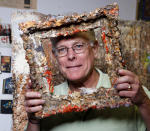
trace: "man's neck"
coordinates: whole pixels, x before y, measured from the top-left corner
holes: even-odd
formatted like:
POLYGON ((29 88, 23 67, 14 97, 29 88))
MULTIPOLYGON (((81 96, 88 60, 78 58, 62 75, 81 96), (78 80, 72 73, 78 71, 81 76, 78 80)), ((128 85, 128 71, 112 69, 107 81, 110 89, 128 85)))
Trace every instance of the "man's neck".
POLYGON ((100 77, 98 72, 94 69, 91 73, 86 79, 86 80, 80 82, 76 82, 76 83, 70 81, 68 82, 69 86, 69 88, 73 93, 73 91, 77 91, 81 90, 79 88, 83 87, 88 88, 96 88, 99 78, 100 77))

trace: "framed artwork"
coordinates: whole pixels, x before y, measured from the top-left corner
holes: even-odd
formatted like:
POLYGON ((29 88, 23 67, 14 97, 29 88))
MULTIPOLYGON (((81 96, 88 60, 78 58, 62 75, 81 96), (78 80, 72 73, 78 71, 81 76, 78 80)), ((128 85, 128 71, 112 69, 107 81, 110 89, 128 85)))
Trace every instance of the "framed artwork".
POLYGON ((2 45, 11 44, 11 29, 10 24, 0 24, 0 44, 2 45))
POLYGON ((4 114, 12 114, 12 105, 13 101, 11 100, 1 100, 1 113, 4 114))
MULTIPOLYGON (((101 88, 101 90, 93 90, 95 95, 91 96, 85 88, 79 92, 73 92, 69 95, 60 96, 56 97, 53 93, 55 87, 60 85, 65 82, 65 78, 60 71, 58 63, 52 53, 52 43, 53 43, 62 38, 70 36, 74 37, 74 35, 79 36, 83 36, 87 40, 87 36, 90 36, 90 40, 93 41, 98 40, 97 53, 97 58, 94 62, 94 66, 98 69, 103 69, 104 68, 103 72, 107 73, 110 78, 111 83, 107 86, 114 87, 114 82, 118 76, 117 69, 119 68, 123 68, 123 64, 121 62, 120 50, 119 45, 118 38, 120 34, 117 25, 118 7, 115 3, 114 5, 110 5, 103 9, 95 9, 92 13, 82 14, 76 14, 69 16, 64 16, 60 18, 59 16, 55 18, 47 16, 41 14, 40 18, 46 18, 44 22, 39 19, 37 23, 34 21, 18 22, 18 27, 23 31, 24 35, 22 35, 23 45, 26 53, 25 56, 26 59, 22 59, 23 61, 27 61, 29 65, 30 75, 31 81, 34 83, 32 87, 41 93, 46 102, 45 107, 44 105, 43 110, 35 114, 37 117, 42 118, 59 113, 64 113, 74 111, 84 111, 88 108, 94 108, 102 109, 105 107, 118 107, 118 105, 123 105, 127 106, 131 105, 130 100, 120 98, 115 92, 115 88, 111 88, 108 92, 107 89, 101 88), (105 61, 101 62, 100 53, 102 53, 104 57, 103 57, 105 61), (98 96, 104 95, 108 95, 98 99, 98 96), (112 97, 110 102, 107 96, 112 97), (96 98, 97 99, 102 102, 95 102, 96 98), (115 51, 115 55, 111 54, 115 51), (85 101, 77 101, 81 99, 85 101), (109 44, 107 43, 109 40, 109 44), (48 99, 51 98, 51 100, 48 99)), ((20 89, 22 83, 20 82, 24 81, 26 82, 24 75, 25 74, 21 74, 19 79, 16 80, 19 89, 18 91, 16 86, 15 90, 17 90, 17 97, 23 95, 24 91, 20 89)), ((17 20, 17 17, 25 19, 26 14, 17 14, 15 19, 17 20)), ((16 54, 13 61, 19 63, 18 59, 16 54)), ((14 27, 12 26, 12 32, 16 33, 13 29, 14 27)), ((14 72, 24 72, 19 70, 14 72)), ((37 16, 36 12, 33 17, 37 16)), ((14 39, 14 43, 18 40, 14 39)), ((26 68, 22 68, 23 70, 26 68)), ((16 64, 14 63, 13 66, 16 64)))
POLYGON ((12 77, 10 77, 3 80, 3 88, 2 93, 5 94, 12 94, 13 90, 13 86, 12 77))
POLYGON ((6 1, 2 0, 0 2, 0 6, 5 7, 14 8, 25 9, 29 8, 30 9, 36 9, 37 7, 37 0, 4 0, 6 1))
MULTIPOLYGON (((21 23, 20 26, 22 25, 22 29, 25 33, 25 35, 27 31, 31 36, 29 37, 30 36, 24 37, 29 39, 29 43, 27 43, 27 41, 24 42, 26 49, 29 49, 34 46, 28 46, 32 43, 34 43, 38 45, 33 47, 35 47, 34 52, 36 55, 36 56, 32 58, 37 58, 35 62, 39 62, 43 59, 43 61, 47 60, 49 62, 48 64, 48 68, 44 68, 43 70, 40 71, 44 71, 44 69, 49 69, 52 68, 50 71, 54 71, 52 72, 45 71, 45 74, 41 77, 46 76, 44 80, 43 78, 43 85, 47 83, 47 85, 45 86, 40 86, 43 88, 38 87, 39 91, 46 90, 44 91, 49 93, 48 94, 52 96, 49 97, 54 97, 50 94, 54 92, 49 92, 49 91, 53 91, 53 86, 51 86, 52 84, 56 85, 60 83, 59 82, 63 81, 63 79, 61 79, 61 75, 59 75, 59 69, 57 68, 57 62, 55 67, 55 62, 51 61, 52 59, 51 51, 52 49, 50 39, 50 35, 53 36, 56 34, 57 35, 64 35, 62 34, 68 35, 69 33, 79 32, 79 31, 88 29, 88 27, 93 30, 94 30, 95 36, 97 39, 99 43, 100 49, 99 53, 102 53, 98 56, 100 57, 98 61, 96 61, 97 68, 101 67, 101 69, 103 69, 107 67, 105 63, 105 58, 110 58, 111 55, 106 55, 109 57, 105 57, 105 53, 106 54, 111 50, 107 48, 111 47, 106 45, 108 40, 112 41, 107 37, 110 35, 107 35, 109 31, 110 30, 107 30, 105 33, 105 29, 108 29, 107 16, 106 14, 106 17, 98 17, 102 19, 98 23, 100 23, 101 27, 96 27, 97 23, 94 24, 94 19, 91 24, 89 21, 83 24, 80 22, 80 24, 74 24, 76 25, 71 24, 70 23, 71 27, 65 28, 65 26, 62 27, 64 27, 61 31, 61 28, 55 28, 59 30, 55 30, 52 28, 53 30, 49 31, 50 27, 49 29, 50 24, 52 27, 56 25, 60 26, 60 24, 64 23, 69 26, 69 25, 64 22, 68 22, 72 23, 69 20, 70 17, 62 17, 62 19, 60 23, 60 18, 59 16, 59 20, 56 24, 54 23, 51 25, 52 22, 46 21, 43 25, 43 20, 41 24, 42 25, 39 25, 41 20, 29 21, 27 19, 32 16, 28 14, 29 16, 28 18, 26 14, 22 15, 18 14, 18 16, 16 17, 13 18, 14 23, 12 23, 12 32, 13 36, 16 32, 14 31, 18 30, 15 25, 17 20, 17 23, 21 23), (17 17, 20 18, 22 18, 24 20, 26 17, 27 22, 26 24, 21 21, 18 22, 18 21, 17 17), (50 74, 54 74, 52 78, 52 80, 51 77, 48 77, 52 75, 50 74), (48 29, 44 31, 46 32, 42 32, 42 31, 47 28, 48 29), (41 56, 43 55, 43 57, 40 57, 38 60, 38 56, 41 56), (103 43, 105 43, 104 47, 103 48, 103 43), (35 21, 39 21, 39 24, 38 22, 36 23, 35 21), (30 30, 32 32, 32 36, 30 32, 30 30), (100 59, 104 61, 103 62, 101 61, 100 60, 100 59), (23 25, 27 25, 26 27, 23 25), (47 24, 47 25, 45 24, 46 22, 47 24), (50 63, 51 62, 52 62, 54 63, 50 63), (88 25, 89 23, 89 27, 88 25), (106 36, 105 34, 106 32, 106 36), (46 59, 45 57, 46 55, 46 59)), ((142 75, 141 79, 142 78, 146 78, 145 75, 143 77, 143 66, 144 64, 141 62, 142 61, 137 59, 141 54, 143 54, 143 51, 150 49, 147 43, 145 42, 144 41, 145 46, 143 46, 143 41, 142 39, 144 35, 145 37, 145 32, 142 31, 143 29, 147 31, 148 32, 148 28, 149 29, 147 26, 143 26, 145 22, 137 21, 133 23, 131 22, 130 24, 125 22, 120 22, 122 23, 121 28, 122 26, 121 31, 124 32, 125 29, 128 33, 123 33, 123 34, 121 37, 122 43, 121 41, 122 47, 123 48, 121 48, 126 61, 122 61, 124 65, 128 64, 127 67, 131 67, 129 68, 135 71, 139 71, 136 73, 141 73, 142 75), (131 37, 131 30, 134 32, 132 33, 136 35, 136 37, 135 38, 131 37), (139 26, 142 27, 140 31, 139 30, 139 26), (143 49, 142 50, 138 49, 142 47, 143 49), (133 65, 135 65, 135 66, 133 69, 133 65), (126 28, 127 26, 128 28, 128 29, 126 28), (136 30, 137 28, 138 30, 138 31, 136 30), (137 60, 135 61, 134 61, 135 59, 137 60), (142 42, 139 41, 141 40, 142 42), (139 42, 134 42, 137 41, 139 42), (132 42, 133 44, 130 43, 132 42), (134 48, 134 52, 133 50, 134 48)), ((25 110, 23 106, 21 105, 24 105, 23 101, 25 82, 27 76, 24 72, 29 69, 28 66, 26 66, 24 57, 21 62, 25 64, 20 64, 21 68, 14 68, 16 69, 14 72, 14 76, 18 76, 15 82, 16 82, 16 87, 15 89, 17 93, 15 95, 14 103, 17 103, 13 111, 14 111, 14 116, 13 120, 16 121, 16 124, 14 124, 14 128, 18 129, 18 130, 22 129, 22 128, 25 124, 26 123, 22 121, 26 118, 25 117, 26 112, 22 112, 25 110), (16 110, 17 108, 21 108, 23 110, 16 110), (15 116, 16 114, 20 114, 19 116, 15 116), (17 71, 17 75, 16 73, 17 71)), ((64 106, 61 106, 61 104, 57 104, 60 105, 60 110, 55 110, 59 113, 65 111, 63 112, 71 111, 73 108, 74 112, 76 110, 80 111, 78 107, 79 106, 70 106, 70 104, 67 106, 66 102, 64 106)), ((54 108, 57 106, 51 106, 53 111, 54 112, 46 112, 50 109, 49 107, 44 109, 43 108, 44 115, 42 115, 48 117, 50 113, 54 114, 56 113, 54 108)), ((147 68, 150 62, 150 54, 148 53, 144 58, 144 60, 146 69, 150 70, 147 68)), ((39 71, 38 67, 36 66, 35 68, 32 66, 32 62, 34 61, 29 61, 29 64, 31 64, 31 68, 29 68, 34 70, 31 73, 34 75, 35 75, 35 71, 34 69, 37 68, 37 71, 39 71)), ((11 66, 17 65, 18 62, 19 64, 19 58, 18 60, 16 56, 19 56, 17 57, 21 58, 20 53, 15 56, 16 57, 14 62, 16 63, 11 66)), ((20 43, 17 43, 17 41, 16 37, 14 37, 13 42, 16 46, 16 49, 18 49, 17 46, 20 47, 20 43)), ((105 92, 101 90, 100 92, 104 94, 100 95, 101 96, 102 96, 109 93, 111 92, 110 90, 105 92)), ((112 68, 112 65, 113 65, 117 63, 116 58, 113 63, 114 64, 110 63, 110 68, 112 68)), ((42 83, 42 79, 41 79, 39 74, 35 76, 37 76, 40 78, 37 81, 38 84, 40 79, 41 85, 42 83)), ((77 18, 81 18, 80 16, 76 16, 75 18, 70 20, 78 20, 78 19, 77 18)), ((42 93, 42 97, 44 97, 49 98, 45 92, 44 95, 42 93)), ((149 33, 147 33, 146 32, 147 37, 148 38, 144 40, 148 41, 149 39, 149 33)), ((84 18, 84 20, 89 17, 82 15, 82 18, 84 18)), ((110 12, 113 12, 113 14, 115 14, 114 11, 110 10, 110 6, 109 8, 110 12)), ((113 66, 114 71, 118 65, 117 65, 115 66, 113 66)), ((80 102, 77 100, 81 100, 81 98, 77 99, 73 99, 78 101, 75 102, 80 102)), ((110 105, 106 102, 102 105, 105 106, 105 104, 110 105)), ((33 76, 32 79, 33 80, 38 77, 35 77, 33 76)), ((27 57, 31 59, 32 56, 31 55, 27 57)), ((35 17, 37 15, 35 14, 31 14, 35 17)), ((105 98, 109 98, 104 96, 103 99, 104 101, 105 98)), ((48 106, 49 102, 47 99, 47 104, 48 106)), ((145 83, 149 81, 146 79, 145 82, 145 83)), ((109 97, 110 99, 115 98, 113 97, 109 97)), ((25 50, 30 52, 32 50, 25 50)), ((111 59, 107 59, 109 62, 109 60, 113 61, 111 59)), ((31 54, 32 53, 27 53, 27 55, 31 54)), ((54 103, 55 97, 52 102, 54 103)), ((127 104, 125 103, 126 106, 128 106, 128 102, 127 104)), ((110 13, 105 10, 107 13, 105 14, 110 13)), ((97 14, 93 16, 98 16, 98 14, 97 14)), ((75 96, 78 96, 78 94, 75 94, 75 96)), ((82 93, 82 96, 84 96, 87 94, 83 95, 82 93)), ((86 102, 89 102, 89 99, 87 99, 88 101, 86 102)), ((22 52, 22 54, 24 53, 26 52, 22 52)), ((71 98, 73 98, 72 96, 71 94, 71 98)), ((77 21, 73 22, 76 23, 77 21)), ((114 104, 113 106, 110 107, 114 107, 114 104)), ((83 19, 79 19, 80 20, 82 20, 83 19)), ((96 19, 97 20, 99 21, 100 20, 96 19)), ((113 22, 111 23, 116 23, 114 22, 113 22)), ((117 33, 118 35, 120 34, 118 33, 117 33)), ((18 40, 20 38, 19 36, 18 40)), ((115 49, 120 49, 118 48, 117 48, 115 49)), ((114 73, 113 73, 111 74, 116 74, 114 73)), ((36 83, 35 86, 37 86, 36 83)), ((45 14, 44 17, 45 19, 45 14)), ((65 99, 66 101, 66 96, 65 99)))
POLYGON ((1 72, 10 73, 11 71, 11 56, 1 56, 1 72))
POLYGON ((1 51, 0 53, 0 75, 1 73, 1 51))
MULTIPOLYGON (((11 29, 10 24, 0 24, 0 36, 10 36, 11 34, 11 29)), ((9 37, 9 39, 10 39, 10 38, 9 37)))
POLYGON ((150 0, 139 0, 139 2, 137 4, 137 19, 139 20, 143 20, 150 21, 150 0))

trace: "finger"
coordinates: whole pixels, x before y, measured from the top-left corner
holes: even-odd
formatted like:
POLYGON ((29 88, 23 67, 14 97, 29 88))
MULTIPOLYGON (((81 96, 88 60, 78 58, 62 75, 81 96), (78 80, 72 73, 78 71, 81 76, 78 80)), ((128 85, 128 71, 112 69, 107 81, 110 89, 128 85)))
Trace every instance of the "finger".
POLYGON ((32 86, 31 80, 28 80, 26 87, 27 90, 30 90, 32 86))
POLYGON ((26 100, 25 105, 27 107, 35 106, 42 105, 45 103, 45 100, 39 99, 33 99, 31 100, 26 100))
POLYGON ((39 111, 42 110, 42 106, 40 105, 41 106, 30 107, 26 107, 26 112, 30 113, 34 113, 39 111))
POLYGON ((25 95, 25 99, 30 99, 41 98, 41 94, 39 92, 27 91, 25 95))
POLYGON ((127 76, 122 76, 117 79, 116 84, 129 83, 134 83, 134 78, 130 76, 125 75, 127 76))
POLYGON ((116 89, 119 91, 124 90, 128 90, 129 85, 130 87, 129 83, 123 83, 121 84, 117 84, 116 89))
POLYGON ((128 70, 122 69, 121 68, 118 72, 119 74, 124 76, 127 75, 132 76, 130 77, 135 77, 135 74, 132 72, 128 70))
POLYGON ((119 91, 119 96, 123 97, 132 98, 135 94, 135 92, 133 91, 129 91, 123 90, 125 91, 119 91))

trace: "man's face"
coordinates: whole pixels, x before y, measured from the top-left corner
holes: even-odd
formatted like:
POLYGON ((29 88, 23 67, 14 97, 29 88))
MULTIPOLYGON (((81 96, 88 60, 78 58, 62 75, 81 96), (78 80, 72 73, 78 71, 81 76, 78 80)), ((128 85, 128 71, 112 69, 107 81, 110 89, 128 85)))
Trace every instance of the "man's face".
POLYGON ((88 41, 82 38, 78 37, 76 38, 64 39, 58 42, 56 46, 56 48, 66 47, 69 48, 68 51, 67 55, 65 56, 60 57, 56 56, 56 58, 58 62, 59 68, 64 77, 71 81, 75 81, 73 82, 79 81, 85 78, 93 70, 94 64, 94 48, 89 45, 88 41), (81 53, 75 53, 71 47, 73 47, 75 43, 79 43, 78 42, 86 43, 87 45, 85 51, 81 53))

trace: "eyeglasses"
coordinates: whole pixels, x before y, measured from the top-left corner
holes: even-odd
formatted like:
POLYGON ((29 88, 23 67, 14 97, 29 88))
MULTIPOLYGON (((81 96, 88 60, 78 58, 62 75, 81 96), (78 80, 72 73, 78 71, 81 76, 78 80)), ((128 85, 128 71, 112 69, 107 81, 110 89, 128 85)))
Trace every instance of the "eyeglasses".
POLYGON ((76 42, 73 46, 69 48, 65 46, 62 46, 57 48, 56 47, 54 51, 56 56, 59 57, 63 57, 67 55, 68 54, 68 50, 71 48, 72 48, 73 51, 77 54, 83 53, 86 49, 88 46, 88 44, 87 43, 79 42, 77 44, 76 42))

